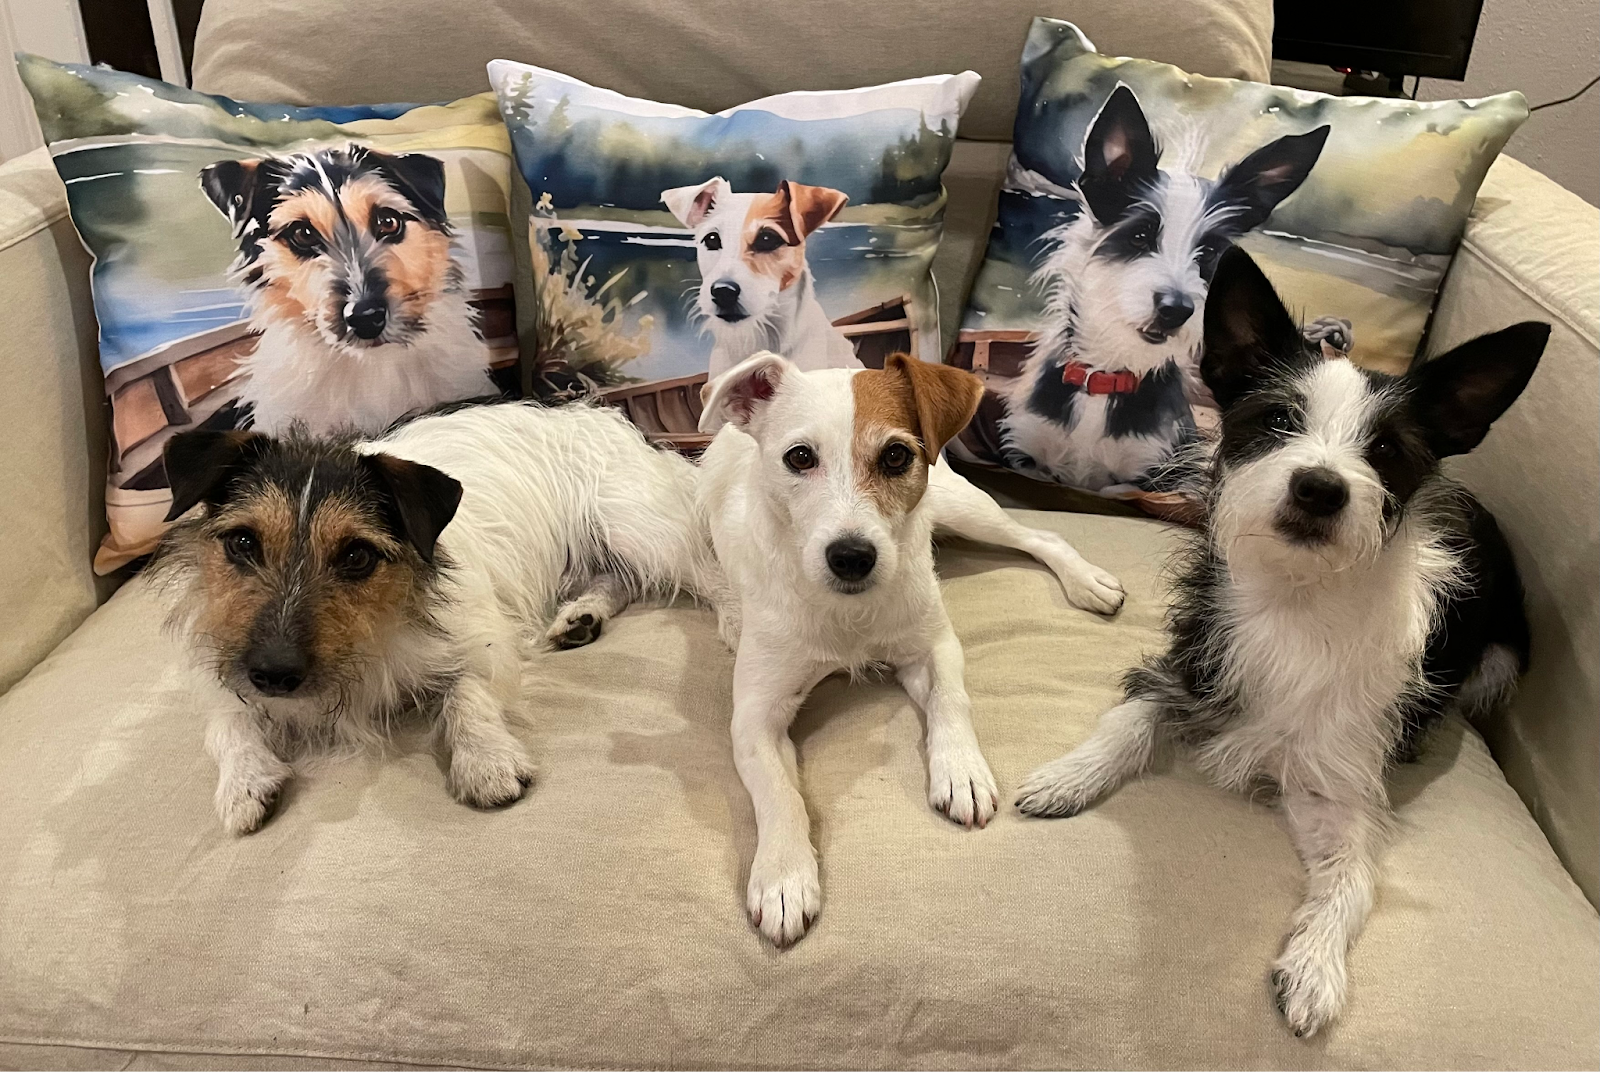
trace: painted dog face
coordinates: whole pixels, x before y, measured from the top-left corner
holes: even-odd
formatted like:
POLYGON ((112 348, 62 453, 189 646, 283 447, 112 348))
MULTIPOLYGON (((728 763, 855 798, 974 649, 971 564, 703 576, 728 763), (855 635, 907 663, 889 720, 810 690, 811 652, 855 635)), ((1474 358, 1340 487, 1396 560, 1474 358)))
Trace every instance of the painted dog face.
POLYGON ((233 272, 253 293, 256 315, 301 326, 330 346, 355 351, 393 343, 406 344, 428 329, 429 308, 458 278, 444 206, 445 178, 442 162, 424 154, 389 155, 354 145, 287 157, 217 162, 201 171, 201 188, 230 222, 240 251, 233 272))
POLYGON ((683 225, 694 231, 698 265, 702 281, 697 293, 696 309, 708 324, 767 323, 777 310, 779 295, 794 286, 806 271, 805 243, 807 236, 836 215, 849 199, 841 191, 783 181, 772 194, 735 194, 726 180, 716 177, 703 184, 663 191, 662 200, 683 225))

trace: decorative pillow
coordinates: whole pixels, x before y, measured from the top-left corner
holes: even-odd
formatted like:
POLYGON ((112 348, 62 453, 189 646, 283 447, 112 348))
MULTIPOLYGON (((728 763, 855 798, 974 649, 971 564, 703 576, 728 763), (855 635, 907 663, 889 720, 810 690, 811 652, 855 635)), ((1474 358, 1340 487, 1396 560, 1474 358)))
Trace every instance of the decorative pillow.
POLYGON ((94 260, 92 281, 112 430, 107 502, 110 530, 95 563, 103 573, 153 549, 171 500, 160 451, 173 432, 196 427, 285 430, 297 422, 316 434, 345 428, 374 433, 408 412, 456 400, 518 392, 520 381, 512 290, 514 274, 509 217, 511 150, 491 93, 446 104, 308 108, 242 103, 103 68, 63 65, 25 55, 18 60, 68 195, 72 218, 94 260))
POLYGON ((930 268, 942 234, 944 197, 941 181, 962 112, 980 80, 975 73, 929 77, 850 91, 787 93, 712 114, 628 97, 540 68, 498 59, 488 65, 517 159, 535 202, 529 236, 539 308, 533 391, 549 398, 596 390, 658 441, 691 448, 707 439, 697 433, 700 385, 758 350, 775 349, 803 367, 878 367, 895 350, 938 361, 940 348, 937 303, 930 268))
POLYGON ((1215 408, 1196 374, 1206 288, 1219 252, 1234 241, 1248 249, 1283 296, 1312 322, 1308 331, 1325 349, 1372 368, 1403 373, 1418 349, 1440 284, 1488 166, 1528 112, 1521 94, 1442 102, 1337 97, 1242 81, 1193 76, 1164 63, 1102 56, 1072 23, 1035 19, 1022 58, 1022 90, 1011 159, 990 243, 949 361, 984 375, 989 388, 979 414, 952 449, 960 456, 1105 495, 1131 498, 1158 510, 1182 507, 1167 487, 1171 452, 1215 420, 1215 408))

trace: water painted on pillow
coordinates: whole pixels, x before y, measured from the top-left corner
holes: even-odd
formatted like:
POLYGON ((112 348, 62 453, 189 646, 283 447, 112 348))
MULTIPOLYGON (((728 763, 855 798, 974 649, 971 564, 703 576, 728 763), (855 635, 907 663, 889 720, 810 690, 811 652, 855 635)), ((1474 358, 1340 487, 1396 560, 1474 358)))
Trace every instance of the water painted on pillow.
POLYGON ((965 459, 1181 514, 1187 505, 1172 483, 1172 453, 1215 424, 1216 410, 1197 373, 1206 289, 1217 257, 1232 242, 1248 248, 1326 353, 1389 372, 1404 372, 1419 347, 1435 297, 1487 168, 1527 113, 1520 93, 1470 101, 1426 102, 1336 97, 1249 82, 1193 76, 1166 64, 1100 55, 1072 23, 1036 18, 1025 48, 1015 140, 996 223, 949 361, 978 371, 989 387, 979 414, 951 449, 965 459))
POLYGON ((509 217, 510 147, 491 93, 442 105, 303 108, 241 103, 102 68, 60 65, 26 55, 18 62, 68 194, 72 218, 94 259, 92 281, 113 434, 106 503, 111 530, 95 561, 104 572, 152 549, 171 500, 160 452, 173 433, 192 428, 377 432, 406 414, 455 401, 519 393, 509 217))
POLYGON ((499 60, 488 65, 520 168, 534 198, 529 237, 540 309, 533 390, 553 399, 591 392, 623 408, 655 441, 692 448, 705 442, 697 430, 701 385, 758 350, 776 350, 805 368, 878 366, 895 350, 938 361, 939 327, 930 267, 942 233, 944 194, 941 182, 960 116, 979 79, 970 72, 843 92, 786 94, 712 114, 622 96, 540 68, 499 60))

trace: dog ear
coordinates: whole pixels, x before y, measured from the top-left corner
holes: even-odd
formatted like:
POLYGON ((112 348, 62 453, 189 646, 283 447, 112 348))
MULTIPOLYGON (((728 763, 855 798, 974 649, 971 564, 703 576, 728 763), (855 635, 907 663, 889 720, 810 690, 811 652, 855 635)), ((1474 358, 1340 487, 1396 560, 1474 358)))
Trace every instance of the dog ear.
POLYGON ((790 244, 797 244, 837 214, 849 200, 848 195, 830 188, 804 185, 785 180, 780 184, 777 194, 782 205, 780 215, 787 218, 790 244))
POLYGON ((208 165, 201 170, 199 181, 202 190, 215 207, 227 217, 235 230, 252 214, 258 171, 261 159, 245 160, 222 160, 208 165))
POLYGON ((702 410, 698 424, 701 433, 713 434, 727 424, 742 427, 748 425, 764 405, 771 400, 784 377, 797 371, 794 365, 782 356, 762 350, 702 387, 702 410))
POLYGON ((385 496, 397 534, 413 545, 425 562, 432 564, 438 537, 454 516, 462 496, 462 485, 455 479, 432 467, 379 453, 362 455, 362 463, 376 479, 385 496))
POLYGON ((1324 125, 1304 134, 1281 137, 1258 149, 1225 171, 1219 180, 1214 196, 1217 200, 1240 207, 1241 213, 1229 217, 1226 227, 1241 234, 1264 223, 1275 207, 1298 189, 1308 176, 1319 158, 1331 130, 1330 126, 1324 125))
POLYGON ((437 227, 444 227, 448 221, 445 205, 446 179, 443 161, 438 158, 422 153, 411 153, 392 155, 368 149, 366 153, 392 186, 417 207, 422 218, 437 227))
POLYGON ((1109 224, 1123 217, 1143 189, 1153 186, 1158 177, 1159 149, 1136 97, 1127 85, 1119 83, 1093 122, 1085 142, 1083 170, 1077 185, 1091 212, 1102 223, 1109 224))
POLYGON ((1481 443, 1491 426, 1521 394, 1538 366, 1552 327, 1546 322, 1527 321, 1472 340, 1411 370, 1402 381, 1409 387, 1412 410, 1427 435, 1431 449, 1438 458, 1470 452, 1481 443))
POLYGON ((1205 302, 1201 377, 1221 408, 1226 409, 1260 380, 1269 367, 1302 354, 1306 345, 1300 330, 1269 281, 1251 257, 1236 245, 1226 250, 1218 262, 1205 302))
POLYGON ((164 522, 173 522, 202 501, 217 506, 226 500, 227 484, 245 466, 255 460, 271 440, 260 432, 192 430, 176 434, 163 447, 163 462, 172 495, 172 501, 164 522))
POLYGON ((701 184, 668 189, 662 192, 660 199, 683 225, 692 230, 713 210, 718 199, 731 193, 731 188, 724 178, 717 176, 701 184))
POLYGON ((885 372, 903 377, 909 384, 919 424, 919 431, 928 464, 936 464, 945 445, 965 428, 975 414, 984 394, 984 385, 976 375, 953 366, 924 362, 903 353, 892 353, 885 359, 885 372))

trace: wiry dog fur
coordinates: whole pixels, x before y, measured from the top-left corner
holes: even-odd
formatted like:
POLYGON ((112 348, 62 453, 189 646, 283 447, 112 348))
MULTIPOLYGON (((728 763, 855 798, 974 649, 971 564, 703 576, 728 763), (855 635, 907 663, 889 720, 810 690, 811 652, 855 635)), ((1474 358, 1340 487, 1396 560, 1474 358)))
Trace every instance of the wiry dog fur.
MULTIPOLYGON (((1106 101, 1085 138, 1082 173, 1074 191, 1053 190, 1080 202, 1078 216, 1043 236, 1051 249, 1033 278, 1046 297, 1041 334, 1016 381, 1008 389, 999 433, 1009 465, 1076 486, 1095 489, 1140 483, 1195 432, 1190 408, 1207 286, 1219 255, 1239 236, 1265 222, 1276 206, 1301 186, 1319 157, 1330 128, 1275 139, 1210 180, 1193 173, 1200 145, 1181 146, 1176 168, 1159 168, 1163 154, 1132 91, 1120 84, 1106 101), (1134 390, 1103 394, 1063 378, 1068 361, 1104 373, 1131 373, 1138 381, 1134 390)), ((1042 177, 1013 174, 1011 184, 1025 187, 1042 177)))
POLYGON ((777 354, 757 354, 707 386, 701 429, 718 432, 701 461, 700 502, 742 626, 736 639, 732 733, 736 766, 755 806, 759 839, 747 886, 747 910, 762 934, 778 945, 798 941, 821 909, 822 894, 788 728, 808 693, 821 679, 841 669, 854 674, 873 666, 889 666, 926 718, 929 803, 958 824, 984 827, 998 806, 998 789, 974 734, 963 676, 963 653, 942 602, 931 551, 935 530, 1023 550, 1049 566, 1075 605, 1112 614, 1124 599, 1116 578, 1084 561, 1064 539, 1017 524, 983 493, 938 461, 941 449, 969 420, 983 388, 975 376, 960 370, 891 354, 883 370, 802 370, 777 354))
POLYGON ((447 402, 497 394, 487 369, 491 355, 475 329, 476 317, 464 291, 444 204, 445 174, 439 159, 422 154, 392 155, 353 145, 282 157, 218 162, 201 171, 201 188, 229 220, 240 249, 231 274, 248 294, 252 326, 260 332, 259 344, 243 361, 248 378, 239 398, 256 430, 277 434, 298 420, 316 435, 348 427, 374 434, 402 416, 447 402))
POLYGON ((226 829, 247 834, 266 820, 297 758, 325 747, 381 740, 396 716, 416 706, 432 714, 449 756, 448 788, 462 802, 486 808, 515 801, 534 777, 533 763, 504 721, 519 697, 524 630, 541 630, 556 647, 586 643, 633 597, 682 589, 702 594, 720 591, 720 573, 694 514, 694 467, 676 455, 655 450, 613 409, 502 404, 417 419, 377 440, 317 439, 296 430, 277 438, 249 432, 190 432, 173 438, 165 454, 174 489, 173 518, 199 507, 168 533, 157 556, 156 573, 180 588, 177 623, 220 687, 212 700, 208 741, 219 768, 216 807, 226 829))
POLYGON ((757 351, 770 350, 790 355, 801 368, 861 368, 852 343, 834 327, 816 297, 814 281, 807 261, 806 238, 843 209, 849 198, 838 190, 782 181, 775 192, 735 194, 726 180, 718 176, 702 184, 662 191, 661 199, 684 226, 694 231, 701 281, 694 294, 691 313, 714 340, 707 378, 715 379, 757 351))
POLYGON ((1412 756, 1427 728, 1451 708, 1469 715, 1507 696, 1528 657, 1528 632, 1515 565, 1494 520, 1474 498, 1439 475, 1439 458, 1472 450, 1530 380, 1548 335, 1548 325, 1526 322, 1468 343, 1396 379, 1323 357, 1301 334, 1249 256, 1235 250, 1218 266, 1206 313, 1202 375, 1223 408, 1221 438, 1198 480, 1207 502, 1206 524, 1181 566, 1169 624, 1170 648, 1126 676, 1126 703, 1108 712, 1085 744, 1028 777, 1017 800, 1022 812, 1039 816, 1073 815, 1148 766, 1163 737, 1181 744, 1216 784, 1241 790, 1272 786, 1308 875, 1308 891, 1270 978, 1279 1008, 1297 1035, 1312 1035, 1339 1014, 1347 991, 1345 956, 1371 908, 1388 811, 1385 765, 1412 756))

